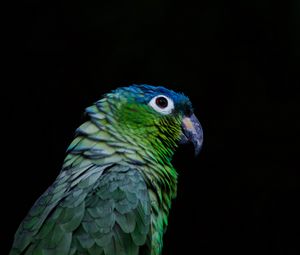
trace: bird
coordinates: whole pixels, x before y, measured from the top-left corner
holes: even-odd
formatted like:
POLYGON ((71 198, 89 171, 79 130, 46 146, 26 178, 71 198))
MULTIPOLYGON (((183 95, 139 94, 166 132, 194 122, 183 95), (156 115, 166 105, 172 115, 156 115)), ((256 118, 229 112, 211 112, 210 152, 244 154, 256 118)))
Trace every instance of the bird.
POLYGON ((172 200, 176 197, 178 175, 171 161, 177 147, 183 144, 190 143, 194 145, 195 156, 199 154, 203 143, 203 129, 195 115, 191 102, 188 97, 183 94, 163 87, 144 84, 138 85, 134 84, 126 87, 120 87, 106 94, 99 100, 85 110, 87 120, 75 132, 74 139, 67 148, 66 155, 61 170, 51 186, 38 198, 16 231, 9 255, 138 255, 162 255, 163 237, 168 224, 168 218, 172 200))

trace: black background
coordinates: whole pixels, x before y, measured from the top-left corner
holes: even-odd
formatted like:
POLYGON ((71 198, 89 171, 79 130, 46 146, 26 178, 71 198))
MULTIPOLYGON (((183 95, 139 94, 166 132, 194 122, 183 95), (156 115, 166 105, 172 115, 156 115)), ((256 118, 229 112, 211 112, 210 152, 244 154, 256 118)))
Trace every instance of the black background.
POLYGON ((74 131, 83 120, 83 110, 111 89, 136 83, 160 85, 183 92, 190 97, 205 133, 205 142, 201 155, 194 159, 191 147, 180 148, 173 161, 180 175, 178 197, 174 202, 170 217, 170 224, 165 238, 163 254, 300 254, 299 165, 299 148, 300 110, 298 97, 300 58, 300 6, 298 1, 242 1, 238 3, 218 1, 200 1, 196 3, 181 1, 98 1, 77 3, 73 1, 48 1, 29 1, 15 6, 7 21, 9 47, 7 52, 9 56, 4 70, 9 78, 1 87, 4 106, 2 110, 2 147, 4 151, 1 172, 2 199, 1 250, 6 254, 12 244, 13 234, 31 206, 41 193, 53 182, 59 171, 68 145, 72 139, 74 131))

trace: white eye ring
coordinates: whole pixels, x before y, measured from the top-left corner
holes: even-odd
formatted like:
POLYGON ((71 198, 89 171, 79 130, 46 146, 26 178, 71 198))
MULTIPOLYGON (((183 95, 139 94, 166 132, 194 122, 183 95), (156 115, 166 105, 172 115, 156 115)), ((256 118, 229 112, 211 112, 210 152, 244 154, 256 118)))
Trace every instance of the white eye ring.
POLYGON ((166 96, 162 95, 158 95, 151 99, 151 100, 149 103, 150 106, 156 111, 162 114, 164 114, 166 115, 171 113, 174 108, 174 104, 173 100, 166 96))

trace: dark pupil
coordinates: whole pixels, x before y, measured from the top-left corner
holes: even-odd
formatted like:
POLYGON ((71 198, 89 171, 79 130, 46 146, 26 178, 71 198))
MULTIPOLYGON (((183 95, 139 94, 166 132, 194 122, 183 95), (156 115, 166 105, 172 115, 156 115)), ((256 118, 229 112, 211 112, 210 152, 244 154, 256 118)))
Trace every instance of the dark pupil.
POLYGON ((159 106, 161 108, 166 108, 168 105, 168 100, 164 97, 158 97, 157 99, 156 97, 156 102, 157 106, 159 106))

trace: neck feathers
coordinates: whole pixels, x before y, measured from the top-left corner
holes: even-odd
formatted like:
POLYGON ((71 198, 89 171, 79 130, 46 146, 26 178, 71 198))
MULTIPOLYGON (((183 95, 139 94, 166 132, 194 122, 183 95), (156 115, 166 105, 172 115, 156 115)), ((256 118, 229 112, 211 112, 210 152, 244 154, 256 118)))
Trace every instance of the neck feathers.
POLYGON ((65 161, 64 168, 69 168, 78 160, 83 158, 96 165, 102 165, 115 163, 133 165, 140 170, 148 184, 156 186, 154 188, 168 194, 168 198, 166 199, 159 195, 161 201, 166 200, 169 208, 171 198, 175 197, 176 193, 177 175, 176 171, 171 164, 171 159, 176 143, 171 139, 166 139, 168 130, 160 130, 164 140, 157 135, 156 129, 163 129, 163 126, 158 123, 153 127, 151 132, 142 133, 146 128, 135 129, 135 126, 127 126, 126 122, 121 124, 122 120, 118 114, 114 114, 118 107, 118 105, 112 103, 106 98, 99 101, 92 106, 86 109, 86 113, 90 116, 90 120, 81 125, 76 131, 76 137, 67 150, 68 155, 65 161))

